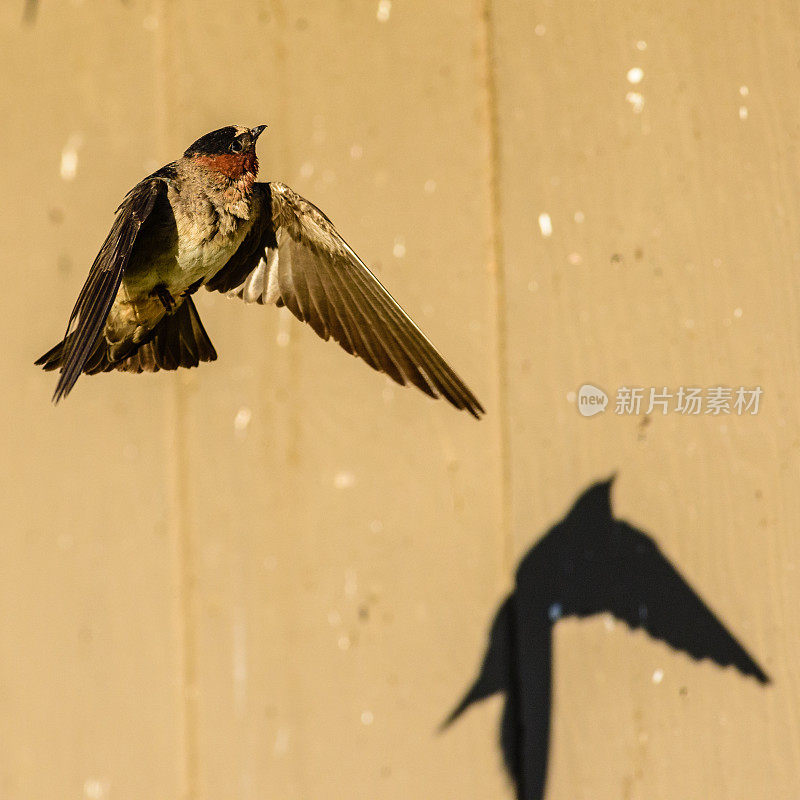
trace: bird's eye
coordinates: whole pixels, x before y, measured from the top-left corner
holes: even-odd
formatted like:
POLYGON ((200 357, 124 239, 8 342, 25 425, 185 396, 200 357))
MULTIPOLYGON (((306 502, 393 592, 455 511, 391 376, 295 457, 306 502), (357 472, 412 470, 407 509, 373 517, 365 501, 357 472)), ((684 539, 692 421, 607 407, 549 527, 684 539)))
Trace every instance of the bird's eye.
POLYGON ((229 150, 234 153, 239 153, 243 151, 243 146, 242 142, 238 140, 234 140, 231 144, 229 150))

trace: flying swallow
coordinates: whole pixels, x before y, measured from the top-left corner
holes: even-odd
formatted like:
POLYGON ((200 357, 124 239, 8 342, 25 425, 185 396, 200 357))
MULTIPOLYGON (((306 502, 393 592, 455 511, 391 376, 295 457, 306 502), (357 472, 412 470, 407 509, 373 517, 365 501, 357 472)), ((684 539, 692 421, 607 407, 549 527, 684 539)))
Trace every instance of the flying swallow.
POLYGON ((402 385, 411 383, 432 397, 441 397, 478 418, 484 411, 479 401, 343 238, 325 214, 282 182, 257 182, 256 142, 266 125, 254 127, 228 126, 202 136, 177 160, 152 173, 133 188, 119 206, 113 226, 93 264, 70 316, 64 339, 35 362, 46 370, 60 370, 53 399, 56 403, 70 392, 80 375, 116 370, 135 373, 191 367, 218 357, 191 297, 200 287, 238 297, 245 302, 284 306, 325 340, 333 338, 342 348, 402 385))

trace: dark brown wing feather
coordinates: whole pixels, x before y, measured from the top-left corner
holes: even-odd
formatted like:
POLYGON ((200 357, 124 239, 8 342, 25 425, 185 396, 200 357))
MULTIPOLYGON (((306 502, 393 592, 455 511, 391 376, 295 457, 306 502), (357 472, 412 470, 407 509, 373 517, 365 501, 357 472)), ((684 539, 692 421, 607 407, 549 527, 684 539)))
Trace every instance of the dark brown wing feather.
POLYGON ((234 294, 249 303, 285 305, 298 319, 309 324, 322 339, 334 338, 346 351, 360 357, 373 368, 387 374, 400 384, 412 383, 431 397, 443 396, 457 408, 466 410, 477 418, 485 411, 478 400, 394 299, 338 233, 329 219, 315 206, 281 183, 257 184, 254 189, 260 208, 255 225, 232 258, 207 284, 207 289, 234 294))
POLYGON ((111 230, 95 260, 70 316, 65 337, 66 351, 63 356, 61 371, 53 398, 55 403, 69 393, 95 349, 96 343, 115 298, 138 233, 152 210, 159 193, 165 189, 164 181, 156 177, 149 177, 132 189, 117 210, 117 215, 111 230), (77 324, 73 334, 70 330, 77 319, 77 324))

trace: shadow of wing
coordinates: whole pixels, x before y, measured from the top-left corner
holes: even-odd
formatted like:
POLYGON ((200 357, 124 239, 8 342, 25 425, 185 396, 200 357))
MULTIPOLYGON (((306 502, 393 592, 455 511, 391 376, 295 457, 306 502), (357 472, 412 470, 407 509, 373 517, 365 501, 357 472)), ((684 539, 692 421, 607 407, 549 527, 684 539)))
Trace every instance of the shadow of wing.
POLYGON ((735 666, 742 674, 754 677, 763 684, 769 683, 769 677, 649 538, 636 529, 623 522, 617 522, 618 541, 630 542, 633 546, 625 545, 632 552, 624 559, 626 576, 620 583, 619 592, 609 611, 633 628, 642 627, 653 638, 660 640, 698 660, 708 658, 720 666, 735 666))
POLYGON ((440 730, 446 729, 471 705, 489 697, 498 692, 508 692, 513 679, 512 672, 514 668, 512 661, 514 621, 513 617, 514 594, 507 597, 499 609, 492 624, 487 647, 478 677, 462 699, 440 726, 440 730))

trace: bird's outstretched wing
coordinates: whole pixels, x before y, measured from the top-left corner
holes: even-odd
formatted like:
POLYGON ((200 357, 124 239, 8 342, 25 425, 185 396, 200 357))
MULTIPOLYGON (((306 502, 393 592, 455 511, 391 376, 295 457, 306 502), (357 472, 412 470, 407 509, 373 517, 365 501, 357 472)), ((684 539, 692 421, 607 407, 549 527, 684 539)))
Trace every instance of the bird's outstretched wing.
POLYGON ((283 183, 255 184, 257 218, 251 231, 230 260, 206 285, 208 289, 229 293, 251 303, 284 305, 300 320, 307 323, 325 340, 332 337, 348 352, 360 357, 376 370, 383 372, 401 384, 411 383, 432 397, 443 396, 458 409, 465 409, 477 418, 485 411, 478 400, 399 305, 340 235, 324 213, 283 183))
POLYGON ((56 403, 68 394, 76 382, 93 351, 95 344, 113 303, 140 229, 151 212, 159 194, 166 189, 165 181, 155 176, 150 176, 135 186, 127 195, 117 210, 115 221, 92 266, 88 277, 70 315, 64 340, 67 347, 53 399, 56 403), (74 334, 70 335, 75 322, 74 334))

